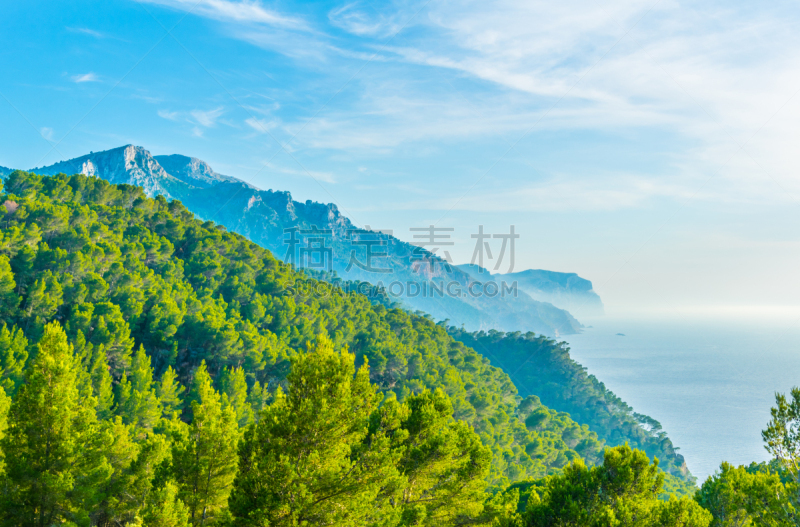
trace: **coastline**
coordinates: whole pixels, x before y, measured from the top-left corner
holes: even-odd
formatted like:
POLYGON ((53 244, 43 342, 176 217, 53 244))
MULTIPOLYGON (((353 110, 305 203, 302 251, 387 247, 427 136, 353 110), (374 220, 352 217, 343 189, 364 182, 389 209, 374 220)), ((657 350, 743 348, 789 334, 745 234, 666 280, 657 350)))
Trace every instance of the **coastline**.
POLYGON ((800 327, 781 328, 779 324, 762 321, 744 325, 737 319, 653 320, 613 318, 597 318, 584 321, 587 327, 582 333, 562 338, 569 343, 571 356, 637 411, 658 420, 685 457, 690 470, 701 482, 725 460, 736 465, 768 460, 768 456, 762 445, 760 433, 767 423, 775 392, 785 392, 800 383, 800 327), (626 333, 624 338, 615 333, 626 333))

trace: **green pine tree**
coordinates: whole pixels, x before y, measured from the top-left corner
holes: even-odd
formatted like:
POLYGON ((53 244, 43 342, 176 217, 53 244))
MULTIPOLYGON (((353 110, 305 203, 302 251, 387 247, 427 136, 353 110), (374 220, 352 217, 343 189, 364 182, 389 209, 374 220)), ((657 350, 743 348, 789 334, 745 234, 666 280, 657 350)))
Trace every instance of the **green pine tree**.
POLYGON ((102 438, 102 450, 109 468, 107 477, 96 486, 96 504, 93 508, 90 517, 92 525, 114 526, 119 525, 135 525, 149 502, 154 491, 152 487, 159 468, 163 466, 169 457, 169 444, 166 437, 160 434, 149 434, 143 437, 134 425, 123 424, 121 417, 117 416, 113 420, 105 421, 99 434, 102 438))
POLYGON ((732 525, 766 525, 780 527, 798 524, 800 518, 790 503, 793 496, 792 485, 789 481, 782 483, 779 467, 753 463, 749 466, 735 467, 724 461, 714 475, 709 476, 695 496, 695 500, 702 506, 714 515, 715 525, 725 526, 732 525))
MULTIPOLYGON (((5 392, 1 386, 0 389, 0 446, 7 434, 8 424, 8 416, 12 400, 5 392)), ((5 452, 0 448, 0 478, 5 477, 5 452)))
POLYGON ((16 315, 21 299, 16 290, 17 287, 11 267, 9 258, 4 255, 0 255, 0 321, 10 324, 16 315))
POLYGON ((30 329, 38 333, 39 327, 41 326, 54 315, 61 304, 63 294, 61 284, 50 270, 44 272, 41 276, 29 290, 24 306, 24 314, 28 321, 26 331, 30 329))
POLYGON ((157 387, 157 394, 162 407, 162 413, 164 417, 171 417, 174 412, 179 412, 183 406, 183 402, 180 395, 186 390, 177 380, 177 375, 172 366, 169 366, 162 376, 160 382, 157 387))
POLYGON ((105 352, 101 345, 95 351, 91 366, 90 375, 94 398, 98 399, 96 408, 98 419, 103 420, 109 419, 113 414, 114 395, 113 392, 113 380, 111 376, 105 352))
POLYGON ((134 355, 131 363, 130 376, 124 374, 118 386, 116 414, 122 417, 126 424, 133 424, 141 430, 151 430, 161 416, 162 411, 153 381, 153 372, 149 358, 141 345, 134 355))
POLYGON ((24 379, 24 370, 28 355, 27 349, 28 341, 23 334, 21 329, 14 326, 10 331, 6 325, 0 329, 0 385, 9 396, 13 396, 24 379))
POLYGON ((140 446, 134 441, 134 426, 124 424, 121 417, 118 416, 112 420, 102 422, 99 433, 102 438, 103 452, 110 468, 108 476, 97 489, 97 497, 99 502, 91 513, 92 523, 96 525, 124 525, 135 518, 137 511, 136 502, 132 499, 131 486, 130 468, 139 455, 140 446))
POLYGON ((428 391, 409 397, 402 406, 390 399, 381 409, 381 416, 389 433, 395 440, 395 446, 402 454, 398 467, 406 479, 393 495, 392 490, 386 495, 399 511, 403 525, 433 526, 444 525, 477 524, 482 516, 487 495, 485 491, 492 458, 491 451, 483 446, 477 434, 465 422, 457 422, 452 418, 453 408, 448 396, 438 389, 433 392, 428 391))
POLYGON ((663 472, 658 471, 658 461, 651 463, 644 451, 632 449, 627 445, 606 449, 602 466, 587 468, 581 460, 569 464, 561 474, 548 477, 539 486, 539 492, 531 491, 525 516, 527 527, 542 527, 556 525, 579 525, 589 527, 604 527, 612 525, 622 527, 709 527, 714 517, 695 501, 689 498, 675 499, 665 502, 659 499, 664 479, 663 472))
POLYGON ((142 525, 146 527, 187 527, 190 525, 189 520, 189 510, 185 505, 178 497, 178 486, 172 482, 167 482, 162 488, 153 492, 147 501, 147 503, 142 512, 142 525))
POLYGON ((119 381, 113 388, 114 394, 114 414, 122 417, 125 422, 129 423, 131 418, 135 419, 135 402, 133 394, 132 384, 124 372, 119 381))
POLYGON ((244 369, 240 367, 239 368, 229 367, 223 370, 220 376, 220 391, 227 396, 236 413, 239 426, 244 427, 253 422, 254 418, 253 410, 248 400, 247 386, 244 369))
POLYGON ((235 412, 225 397, 216 392, 203 362, 195 373, 193 393, 196 399, 192 403, 192 421, 190 425, 181 427, 182 433, 173 433, 172 466, 174 475, 179 487, 179 497, 188 507, 192 525, 210 525, 224 514, 237 466, 236 450, 239 437, 238 425, 235 412))
POLYGON ((51 525, 84 516, 97 473, 102 470, 103 460, 98 458, 94 447, 97 427, 94 398, 81 399, 76 382, 76 369, 71 347, 67 343, 66 335, 56 322, 44 327, 43 337, 37 346, 36 358, 26 373, 25 382, 10 408, 7 433, 0 444, 6 456, 6 492, 2 505, 3 524, 16 526, 51 525))
POLYGON ((397 475, 387 438, 378 434, 367 443, 369 420, 382 398, 370 381, 366 364, 355 373, 354 356, 346 351, 337 353, 329 339, 320 336, 315 347, 293 358, 287 393, 278 390, 273 403, 262 411, 258 423, 247 429, 240 451, 240 468, 230 500, 230 507, 236 525, 269 525, 274 527, 301 525, 329 525, 352 526, 365 525, 383 515, 374 505, 381 488, 392 484, 397 475))
POLYGON ((259 381, 255 381, 248 395, 248 402, 253 412, 254 421, 258 420, 261 412, 266 407, 269 396, 266 386, 262 386, 259 381))
POLYGON ((66 330, 68 338, 73 346, 74 354, 74 359, 77 371, 77 381, 79 392, 81 397, 90 397, 94 392, 94 388, 92 378, 92 363, 94 355, 94 345, 87 342, 82 331, 78 330, 74 337, 70 338, 69 321, 66 325, 66 330))

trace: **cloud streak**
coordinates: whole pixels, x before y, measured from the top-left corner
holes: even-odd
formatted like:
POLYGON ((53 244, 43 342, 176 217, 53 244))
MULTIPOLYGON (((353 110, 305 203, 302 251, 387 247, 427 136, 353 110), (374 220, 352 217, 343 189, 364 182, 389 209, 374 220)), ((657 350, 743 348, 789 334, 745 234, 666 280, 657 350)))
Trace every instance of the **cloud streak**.
POLYGON ((100 79, 98 77, 95 73, 91 72, 83 74, 75 75, 71 76, 72 81, 76 83, 95 82, 99 82, 100 79))
POLYGON ((191 111, 190 114, 194 121, 201 126, 208 128, 216 126, 217 121, 224 111, 224 107, 220 107, 206 111, 196 109, 191 111))
POLYGON ((269 119, 250 117, 245 120, 246 124, 250 127, 256 132, 260 134, 266 133, 278 126, 278 123, 273 119, 269 119))
POLYGON ((83 27, 67 27, 66 29, 71 32, 83 34, 91 36, 98 39, 102 39, 107 38, 107 35, 98 31, 83 27))
POLYGON ((184 11, 190 11, 196 14, 220 21, 243 24, 263 24, 271 26, 293 29, 307 29, 306 23, 301 19, 281 14, 276 11, 265 8, 259 1, 203 0, 143 0, 151 3, 161 5, 184 11))
POLYGON ((332 173, 324 171, 320 171, 300 169, 293 169, 280 166, 267 161, 262 164, 263 166, 270 171, 288 175, 306 177, 323 182, 331 184, 336 183, 336 178, 332 173))
POLYGON ((168 120, 173 121, 177 121, 179 117, 179 112, 164 110, 166 109, 161 109, 157 111, 157 115, 162 118, 168 120))

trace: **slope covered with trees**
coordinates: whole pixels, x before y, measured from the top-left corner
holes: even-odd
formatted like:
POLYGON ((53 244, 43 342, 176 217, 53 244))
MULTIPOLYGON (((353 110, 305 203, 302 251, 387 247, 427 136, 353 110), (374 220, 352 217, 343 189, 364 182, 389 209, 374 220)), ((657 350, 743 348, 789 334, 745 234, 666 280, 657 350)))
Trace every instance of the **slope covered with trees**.
POLYGON ((386 527, 481 525, 503 527, 562 525, 705 527, 712 525, 790 526, 796 523, 800 417, 800 389, 788 400, 781 395, 763 439, 776 458, 772 464, 736 468, 726 465, 691 498, 660 500, 666 477, 643 451, 624 446, 606 449, 589 427, 545 406, 535 394, 521 399, 508 376, 426 317, 377 304, 343 286, 318 281, 277 262, 267 251, 213 224, 197 221, 180 203, 143 197, 141 189, 81 176, 42 177, 16 171, 8 179, 1 199, 5 213, 0 224, 0 525, 21 526, 341 525, 386 527))
POLYGON ((495 331, 473 333, 450 327, 449 332, 455 339, 476 350, 510 375, 521 396, 535 395, 548 407, 569 414, 573 420, 582 425, 588 425, 609 447, 626 444, 646 452, 649 457, 658 457, 662 469, 690 484, 694 482, 683 457, 674 446, 657 421, 647 416, 635 413, 632 408, 607 388, 594 376, 587 373, 586 369, 570 357, 568 344, 529 332, 506 333, 495 331))
POLYGON ((200 222, 180 202, 146 198, 140 188, 77 175, 45 177, 18 171, 8 177, 2 198, 5 213, 0 229, 0 312, 6 325, 0 340, 6 384, 19 386, 24 357, 42 337, 46 323, 59 321, 82 362, 82 374, 91 379, 99 419, 122 417, 122 424, 150 429, 161 415, 176 410, 189 420, 194 399, 179 396, 180 387, 191 387, 201 371, 234 402, 239 425, 246 425, 270 400, 275 389, 285 383, 291 358, 321 335, 328 335, 336 347, 348 346, 360 363, 369 360, 371 381, 401 401, 426 389, 442 389, 452 402, 454 418, 470 424, 493 453, 488 480, 498 488, 520 478, 547 474, 582 456, 591 464, 601 461, 603 445, 587 427, 578 425, 565 414, 530 404, 523 408, 552 414, 546 425, 525 427, 526 415, 517 415, 518 395, 508 376, 475 351, 459 343, 428 318, 370 303, 368 298, 294 271, 257 245, 210 222, 200 222))

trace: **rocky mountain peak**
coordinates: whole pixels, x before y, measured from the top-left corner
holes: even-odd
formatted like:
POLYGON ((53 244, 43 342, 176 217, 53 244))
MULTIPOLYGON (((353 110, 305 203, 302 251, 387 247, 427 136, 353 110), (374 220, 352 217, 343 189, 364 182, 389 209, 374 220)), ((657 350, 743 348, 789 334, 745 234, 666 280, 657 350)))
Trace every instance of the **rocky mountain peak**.
POLYGON ((175 198, 174 190, 181 184, 178 180, 166 172, 162 166, 156 161, 149 151, 141 147, 131 144, 100 152, 95 152, 76 158, 64 161, 45 167, 32 169, 35 173, 50 175, 61 173, 73 174, 78 173, 93 177, 99 177, 115 184, 124 183, 143 187, 147 196, 153 196, 161 194, 168 198, 175 198))

